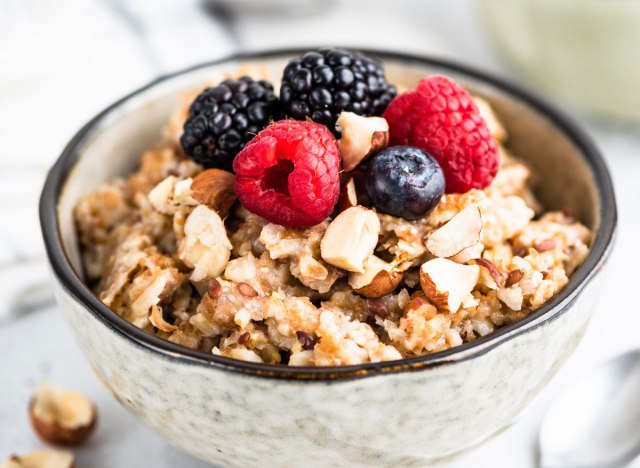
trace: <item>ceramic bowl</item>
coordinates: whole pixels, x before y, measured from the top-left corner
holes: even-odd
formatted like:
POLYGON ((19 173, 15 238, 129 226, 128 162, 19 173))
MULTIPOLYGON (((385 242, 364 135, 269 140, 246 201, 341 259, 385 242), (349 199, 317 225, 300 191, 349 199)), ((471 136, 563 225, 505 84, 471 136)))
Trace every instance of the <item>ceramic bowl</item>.
POLYGON ((85 284, 71 209, 79 198, 111 178, 128 174, 136 166, 139 154, 158 137, 183 92, 224 71, 230 71, 247 61, 260 63, 279 76, 287 59, 303 51, 292 50, 240 55, 199 66, 156 81, 118 101, 84 126, 67 146, 47 178, 41 201, 41 222, 59 304, 94 372, 119 402, 169 442, 202 459, 225 466, 410 466, 420 466, 455 454, 489 438, 512 423, 570 355, 583 334, 601 287, 602 273, 613 242, 616 223, 616 209, 611 179, 602 158, 588 138, 558 111, 512 85, 457 64, 403 54, 366 51, 384 60, 390 81, 411 87, 427 73, 447 74, 490 101, 510 133, 509 146, 530 164, 536 174, 534 185, 539 198, 549 209, 569 208, 597 234, 590 255, 561 292, 541 308, 519 322, 472 342, 440 353, 399 361, 329 368, 299 368, 244 362, 186 349, 141 331, 106 308, 85 284))

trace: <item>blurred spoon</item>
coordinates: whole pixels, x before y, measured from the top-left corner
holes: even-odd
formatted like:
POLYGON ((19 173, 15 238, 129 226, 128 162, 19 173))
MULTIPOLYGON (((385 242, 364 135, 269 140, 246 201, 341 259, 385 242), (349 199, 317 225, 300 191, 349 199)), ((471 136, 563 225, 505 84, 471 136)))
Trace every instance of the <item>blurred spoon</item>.
POLYGON ((14 319, 27 313, 39 310, 54 303, 53 289, 50 284, 50 276, 45 256, 27 259, 0 265, 0 295, 3 299, 0 309, 0 327, 14 319))
POLYGON ((640 350, 635 350, 623 354, 594 368, 562 391, 552 403, 543 421, 539 437, 540 457, 540 466, 544 468, 570 467, 574 468, 601 467, 619 467, 627 465, 640 455, 640 350))

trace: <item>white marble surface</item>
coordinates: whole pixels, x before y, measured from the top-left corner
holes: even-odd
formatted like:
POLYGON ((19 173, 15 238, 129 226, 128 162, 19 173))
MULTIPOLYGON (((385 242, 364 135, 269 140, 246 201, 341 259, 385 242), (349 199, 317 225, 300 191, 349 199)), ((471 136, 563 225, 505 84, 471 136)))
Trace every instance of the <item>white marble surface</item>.
MULTIPOLYGON (((191 2, 155 2, 154 16, 141 23, 132 22, 105 2, 69 1, 64 4, 39 0, 0 0, 0 19, 0 208, 4 214, 0 229, 0 294, 5 298, 16 290, 1 287, 15 270, 13 264, 42 254, 35 206, 45 171, 80 124, 109 102, 158 74, 186 64, 229 53, 235 46, 211 20, 202 16, 191 2), (136 39, 137 30, 148 33, 144 42, 136 39), (163 52, 148 53, 155 48, 163 52)), ((0 321, 0 460, 12 453, 23 453, 42 446, 28 426, 26 405, 38 382, 44 379, 85 392, 97 403, 101 416, 98 430, 87 446, 76 451, 81 467, 132 466, 201 467, 205 464, 167 445, 126 412, 103 390, 80 354, 55 306, 12 321, 0 321)), ((588 332, 572 358, 518 423, 491 441, 448 464, 447 468, 472 466, 533 467, 536 463, 536 435, 543 413, 555 392, 595 363, 640 344, 640 317, 634 299, 640 255, 636 245, 640 235, 640 128, 616 126, 578 116, 600 146, 611 168, 617 189, 620 219, 618 242, 609 266, 609 281, 588 332)), ((515 79, 494 54, 479 23, 472 0, 393 2, 344 0, 313 17, 290 18, 279 15, 238 17, 233 25, 245 48, 314 44, 340 44, 402 50, 451 58, 515 79)), ((138 1, 133 13, 146 11, 152 1, 138 1)))

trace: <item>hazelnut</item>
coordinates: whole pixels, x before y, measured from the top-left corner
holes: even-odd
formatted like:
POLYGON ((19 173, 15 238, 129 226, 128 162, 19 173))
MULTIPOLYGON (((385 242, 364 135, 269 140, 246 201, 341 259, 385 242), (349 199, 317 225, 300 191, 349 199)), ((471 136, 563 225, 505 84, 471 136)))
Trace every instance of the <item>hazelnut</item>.
POLYGON ((329 224, 320 244, 322 258, 330 264, 348 271, 364 273, 364 262, 373 252, 377 244, 380 230, 380 220, 374 211, 361 206, 356 206, 347 209, 341 213, 329 224))
POLYGON ((344 171, 349 172, 356 168, 360 163, 368 158, 376 151, 387 147, 389 143, 389 126, 386 120, 381 117, 364 117, 351 112, 342 112, 336 121, 336 126, 342 132, 342 136, 338 143, 339 151, 342 159, 344 171))
POLYGON ((223 272, 229 260, 232 246, 227 236, 226 229, 222 220, 216 212, 204 205, 200 205, 194 209, 185 222, 184 231, 185 237, 179 242, 178 256, 187 266, 194 269, 190 280, 199 281, 208 278, 215 278, 223 272))
POLYGON ((480 268, 478 265, 463 265, 444 258, 435 258, 423 264, 420 270, 420 281, 422 289, 426 297, 438 308, 452 313, 458 310, 465 299, 471 292, 477 284, 479 278, 480 268))
POLYGON ((191 196, 200 203, 215 211, 222 217, 226 217, 231 207, 237 198, 234 187, 235 183, 235 177, 232 173, 216 168, 203 171, 194 178, 191 187, 191 196))
POLYGON ((490 260, 483 258, 475 259, 475 263, 483 268, 481 271, 481 275, 480 282, 485 284, 491 289, 496 289, 502 284, 503 280, 503 275, 498 269, 490 260), (490 276, 490 280, 483 277, 484 275, 483 271, 488 272, 490 276))
POLYGON ((149 201, 155 210, 164 214, 173 215, 181 208, 190 208, 196 206, 199 202, 190 196, 191 190, 192 179, 188 179, 180 180, 176 177, 172 175, 166 178, 158 184, 149 192, 148 197, 149 201))
POLYGON ((18 456, 14 455, 1 464, 0 468, 75 468, 75 460, 74 455, 70 452, 57 450, 45 449, 36 451, 24 456, 18 456))
POLYGON ((156 185, 149 193, 148 196, 149 201, 156 211, 166 214, 173 214, 175 210, 172 203, 174 189, 178 179, 174 176, 169 176, 156 185))
POLYGON ((469 205, 458 213, 449 221, 441 227, 430 233, 426 242, 426 247, 434 256, 447 258, 453 256, 470 247, 477 245, 480 241, 482 229, 482 217, 478 205, 469 205))
POLYGON ((95 406, 83 395, 79 393, 58 389, 48 384, 42 384, 37 393, 32 399, 29 406, 30 420, 35 431, 44 441, 55 444, 74 446, 82 443, 92 432, 95 426, 97 418, 97 412, 95 406))
POLYGON ((353 178, 349 178, 346 184, 342 187, 340 197, 338 203, 338 211, 342 212, 347 209, 353 207, 357 205, 357 197, 355 185, 353 178))
POLYGON ((349 285, 353 288, 355 292, 363 296, 371 298, 378 298, 386 295, 394 291, 403 278, 403 273, 397 270, 393 270, 390 264, 371 254, 365 262, 363 273, 351 272, 348 279, 349 285))
POLYGON ((518 285, 514 285, 510 287, 498 290, 497 295, 498 299, 502 302, 509 308, 514 311, 521 311, 524 299, 522 289, 518 285))

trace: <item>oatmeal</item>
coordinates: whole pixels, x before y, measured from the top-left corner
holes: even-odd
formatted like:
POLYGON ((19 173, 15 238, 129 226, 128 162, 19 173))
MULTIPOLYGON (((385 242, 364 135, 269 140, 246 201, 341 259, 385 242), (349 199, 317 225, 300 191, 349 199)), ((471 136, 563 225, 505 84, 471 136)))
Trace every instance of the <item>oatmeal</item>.
POLYGON ((509 123, 500 121, 486 101, 471 97, 455 83, 443 77, 427 77, 415 88, 397 96, 396 87, 386 82, 380 63, 352 52, 323 49, 292 60, 285 70, 279 98, 268 81, 234 77, 190 97, 169 121, 164 137, 141 155, 139 169, 125 179, 112 180, 78 201, 75 214, 87 280, 102 302, 114 312, 145 331, 188 348, 247 361, 305 366, 335 366, 394 360, 437 352, 477 339, 530 314, 561 290, 589 253, 591 231, 564 212, 545 212, 528 186, 530 169, 508 150, 509 123), (304 81, 311 61, 321 68, 314 81, 304 81), (337 79, 337 63, 349 64, 337 79))

